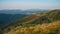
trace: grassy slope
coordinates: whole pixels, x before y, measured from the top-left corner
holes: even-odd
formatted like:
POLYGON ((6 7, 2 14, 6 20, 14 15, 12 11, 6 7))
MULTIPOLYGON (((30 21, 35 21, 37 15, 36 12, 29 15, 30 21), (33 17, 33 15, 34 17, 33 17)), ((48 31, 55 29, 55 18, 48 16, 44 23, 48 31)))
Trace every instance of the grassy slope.
POLYGON ((39 24, 32 27, 33 26, 21 28, 20 26, 19 26, 15 28, 11 29, 11 31, 7 33, 5 31, 5 34, 60 34, 60 21, 56 21, 58 22, 48 23, 46 23, 41 25, 39 24))
MULTIPOLYGON (((3 26, 6 27, 6 29, 4 28, 5 30, 3 32, 5 32, 6 33, 7 32, 7 34, 23 34, 24 33, 24 34, 35 34, 35 33, 38 34, 39 33, 39 34, 43 34, 46 33, 47 34, 49 33, 49 34, 55 34, 55 32, 58 32, 54 30, 57 28, 59 29, 58 27, 59 27, 59 24, 60 22, 56 22, 56 21, 60 21, 60 10, 52 10, 52 11, 44 12, 44 13, 38 13, 38 14, 35 14, 33 15, 33 14, 29 15, 20 20, 18 20, 11 23, 11 24, 8 24, 9 25, 3 26), (51 30, 53 30, 54 33, 53 33, 50 31, 50 28, 49 28, 51 26, 51 27, 54 27, 54 28, 51 28, 51 30), (37 31, 35 31, 37 27, 38 28, 37 31), (46 29, 47 31, 44 31, 44 29, 46 29), (32 30, 35 30, 31 33, 32 30), (19 32, 22 31, 21 33, 19 32), (53 24, 55 24, 54 26, 53 24), (32 28, 32 30, 30 28, 32 28), (48 23, 50 23, 48 24, 48 23), (38 24, 40 24, 38 25, 38 24), (41 28, 41 27, 43 27, 41 28), (45 28, 43 29, 43 28, 45 28), (10 30, 12 30, 10 31, 10 30), (54 22, 54 23, 53 23, 54 22), (51 23, 51 24, 50 24, 51 23), (42 25, 41 24, 42 24, 42 25), (57 25, 58 24, 58 25, 57 25), (55 26, 56 25, 56 26, 55 26), (55 28, 56 27, 56 28, 55 28), (30 31, 31 30, 31 31, 30 31), (41 31, 40 31, 41 30, 41 31), (30 33, 29 33, 30 32, 30 33), (51 32, 51 33, 50 32, 51 32)), ((60 32, 60 31, 59 31, 60 32)))

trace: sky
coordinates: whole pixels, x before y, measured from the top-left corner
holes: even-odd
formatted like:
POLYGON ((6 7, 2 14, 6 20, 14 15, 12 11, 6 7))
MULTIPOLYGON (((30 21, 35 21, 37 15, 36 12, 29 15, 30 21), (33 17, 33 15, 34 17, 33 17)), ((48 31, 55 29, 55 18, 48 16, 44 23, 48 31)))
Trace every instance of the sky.
POLYGON ((60 0, 0 0, 0 9, 23 9, 21 10, 30 9, 60 9, 60 0))

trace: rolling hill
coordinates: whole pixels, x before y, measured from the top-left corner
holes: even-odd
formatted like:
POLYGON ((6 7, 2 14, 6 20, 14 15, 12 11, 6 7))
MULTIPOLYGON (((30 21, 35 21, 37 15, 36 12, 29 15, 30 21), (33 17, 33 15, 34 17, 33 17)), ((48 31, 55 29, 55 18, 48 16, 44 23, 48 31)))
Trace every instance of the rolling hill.
MULTIPOLYGON (((35 34, 35 32, 36 32, 36 34, 38 33, 38 34, 43 34, 46 33, 46 34, 57 34, 57 33, 55 33, 56 31, 55 31, 55 27, 57 29, 59 27, 59 24, 60 22, 59 21, 60 21, 60 10, 50 10, 46 12, 41 12, 42 13, 30 14, 24 17, 22 19, 19 19, 14 21, 7 24, 3 25, 0 30, 2 32, 7 34, 13 34, 14 33, 14 34, 35 34), (30 27, 32 27, 33 30, 34 30, 34 31, 31 33, 31 31, 30 31, 30 27), (40 29, 40 27, 42 27, 41 30, 44 30, 43 32, 40 33, 40 30, 39 29, 40 29), (51 26, 51 27, 54 27, 54 28, 51 28, 51 30, 54 30, 51 32, 49 28, 51 26), (35 31, 35 28, 39 28, 37 31, 35 31), (46 31, 43 28, 49 29, 46 31), (55 24, 54 26, 53 24, 55 24), (20 28, 22 28, 21 30, 20 28), (22 31, 22 33, 20 33, 22 31), (48 33, 49 31, 50 33, 48 33), (47 23, 47 26, 46 26, 47 23), (52 24, 50 25, 50 24, 52 24), (38 26, 38 25, 40 25, 38 26), (15 29, 13 30, 13 29, 15 29), (18 29, 16 30, 16 29, 18 29), (17 30, 19 30, 17 31, 17 30), (58 21, 58 22, 57 22, 58 21), (45 25, 44 25, 45 24, 45 25), (58 25, 57 25, 58 24, 58 25), (55 25, 56 25, 56 26, 55 25), (47 27, 48 26, 48 27, 47 27), (27 28, 26 28, 27 27, 27 28), (28 30, 27 30, 28 29, 28 30), (26 30, 27 30, 27 31, 26 30), (29 32, 30 32, 30 33, 29 32), (53 33, 54 32, 54 33, 53 33)), ((60 28, 58 29, 59 31, 58 34, 59 34, 60 30, 59 30, 60 28)))
POLYGON ((0 13, 0 24, 1 24, 13 21, 20 18, 22 18, 26 15, 20 14, 4 14, 0 13))

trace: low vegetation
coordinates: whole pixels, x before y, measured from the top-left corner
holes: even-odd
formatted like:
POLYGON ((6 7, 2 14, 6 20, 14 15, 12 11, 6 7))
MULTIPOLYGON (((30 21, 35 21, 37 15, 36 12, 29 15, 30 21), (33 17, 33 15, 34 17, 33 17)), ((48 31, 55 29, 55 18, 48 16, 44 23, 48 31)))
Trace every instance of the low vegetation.
POLYGON ((20 26, 17 27, 10 30, 12 31, 8 32, 5 32, 5 34, 60 34, 60 21, 56 21, 58 22, 48 23, 46 23, 41 25, 39 24, 34 26, 26 27, 23 28, 20 26))
POLYGON ((60 10, 52 10, 50 11, 36 14, 32 14, 28 15, 23 18, 12 22, 3 26, 0 30, 1 32, 0 33, 3 34, 60 34, 60 10))

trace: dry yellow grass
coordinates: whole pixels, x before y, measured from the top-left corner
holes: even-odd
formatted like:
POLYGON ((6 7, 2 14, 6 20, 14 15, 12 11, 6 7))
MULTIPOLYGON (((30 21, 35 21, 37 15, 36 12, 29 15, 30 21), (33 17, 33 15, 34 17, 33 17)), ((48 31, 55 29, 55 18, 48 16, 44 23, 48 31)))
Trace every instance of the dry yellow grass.
POLYGON ((60 34, 60 21, 56 21, 58 22, 48 23, 40 25, 41 24, 39 24, 33 27, 33 26, 28 27, 20 28, 20 26, 17 27, 13 29, 9 32, 5 33, 6 34, 60 34))

